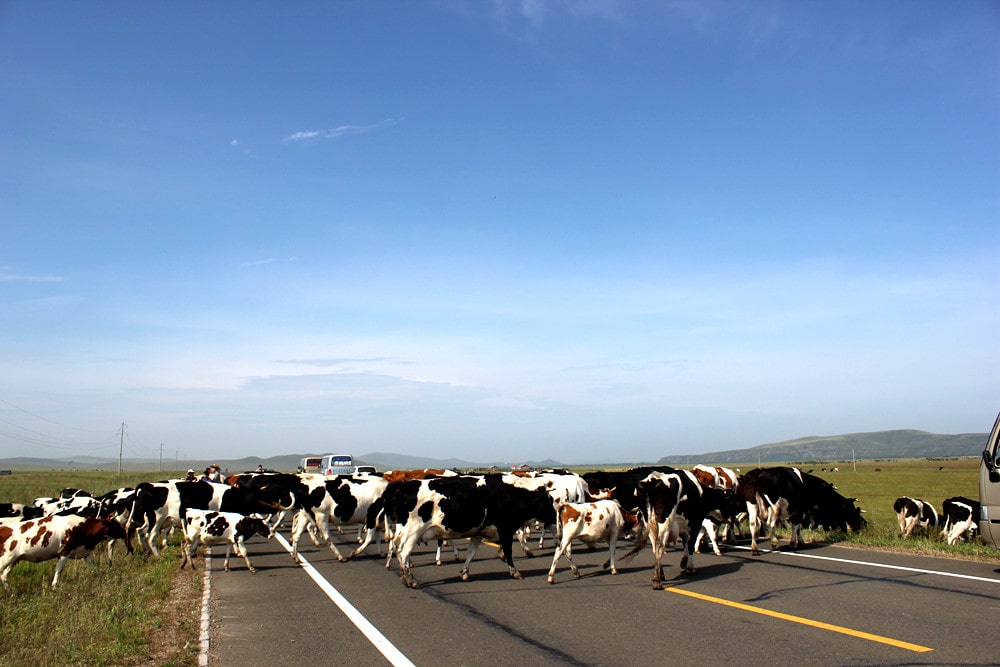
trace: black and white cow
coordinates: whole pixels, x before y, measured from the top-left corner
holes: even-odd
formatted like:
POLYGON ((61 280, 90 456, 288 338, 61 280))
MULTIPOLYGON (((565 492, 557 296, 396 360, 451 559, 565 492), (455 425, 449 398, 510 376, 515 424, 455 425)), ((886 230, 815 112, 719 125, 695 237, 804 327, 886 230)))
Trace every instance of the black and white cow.
POLYGON ((172 481, 139 484, 135 491, 135 507, 132 514, 132 522, 138 531, 147 550, 159 556, 156 539, 164 530, 174 526, 183 527, 183 518, 187 508, 232 512, 246 515, 253 514, 266 514, 280 508, 262 501, 256 490, 207 481, 172 481))
POLYGON ((920 529, 929 535, 938 528, 938 513, 931 503, 922 500, 904 496, 897 498, 894 502, 893 508, 896 514, 902 537, 907 538, 911 536, 915 529, 920 529))
MULTIPOLYGON (((330 526, 364 525, 368 516, 370 507, 381 497, 389 483, 380 475, 361 474, 344 475, 329 479, 322 475, 301 473, 297 474, 278 474, 259 477, 257 491, 261 499, 273 506, 290 508, 298 513, 293 523, 292 534, 292 556, 298 562, 298 547, 301 536, 311 526, 315 528, 315 538, 321 544, 326 544, 342 563, 347 560, 331 540, 329 533, 330 526)), ((364 551, 373 540, 374 530, 366 535, 364 541, 349 555, 353 557, 364 551)))
POLYGON ((209 546, 225 544, 226 548, 224 570, 228 572, 230 555, 233 550, 245 560, 248 570, 252 573, 256 572, 249 559, 245 546, 245 541, 256 535, 268 538, 271 534, 270 529, 261 518, 249 517, 236 513, 200 510, 188 508, 185 513, 186 523, 184 535, 184 544, 181 570, 188 563, 195 569, 194 560, 198 546, 202 544, 209 546))
POLYGON ((946 499, 942 504, 942 527, 941 536, 945 538, 949 545, 953 545, 962 539, 973 540, 980 516, 981 506, 979 502, 965 497, 959 496, 946 499))
POLYGON ((617 500, 627 512, 641 513, 645 510, 643 498, 637 492, 637 485, 651 473, 656 472, 669 473, 676 472, 675 468, 667 466, 642 466, 623 471, 596 471, 585 473, 581 476, 587 482, 589 493, 596 497, 613 489, 613 498, 617 500))
POLYGON ((652 472, 637 485, 637 491, 645 501, 646 527, 634 546, 623 558, 632 559, 650 541, 654 551, 653 589, 662 589, 662 559, 667 547, 683 535, 683 551, 680 563, 686 574, 694 574, 693 552, 698 533, 706 516, 720 505, 724 496, 722 491, 704 486, 690 471, 678 470, 672 473, 652 472))
POLYGON ((778 542, 775 531, 779 521, 788 521, 791 526, 791 547, 798 548, 802 543, 800 530, 803 525, 820 526, 827 530, 861 530, 867 523, 861 515, 861 510, 855 506, 855 500, 845 498, 838 493, 833 485, 826 481, 792 467, 773 467, 752 469, 741 477, 736 492, 746 501, 749 517, 751 540, 751 554, 758 554, 757 534, 761 521, 766 522, 772 547, 777 550, 778 542))
POLYGON ((386 517, 397 525, 393 538, 403 584, 415 588, 420 587, 412 574, 410 556, 417 543, 426 537, 442 539, 470 538, 470 547, 461 575, 462 580, 468 580, 470 564, 484 538, 497 539, 512 577, 520 580, 522 576, 513 563, 512 548, 515 532, 528 521, 537 520, 547 524, 555 523, 555 514, 550 495, 543 489, 523 489, 504 482, 497 474, 483 477, 465 476, 406 481, 389 485, 384 496, 386 517))

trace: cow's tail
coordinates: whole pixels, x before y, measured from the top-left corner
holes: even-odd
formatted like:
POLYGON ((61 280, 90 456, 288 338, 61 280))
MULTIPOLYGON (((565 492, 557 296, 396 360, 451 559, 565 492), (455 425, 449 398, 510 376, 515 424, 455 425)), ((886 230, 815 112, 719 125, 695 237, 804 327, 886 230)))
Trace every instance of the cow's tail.
MULTIPOLYGON (((649 538, 652 521, 647 519, 642 533, 638 536, 632 549, 622 556, 622 559, 625 563, 631 561, 645 546, 649 538)), ((652 512, 651 511, 647 513, 652 517, 652 512)))

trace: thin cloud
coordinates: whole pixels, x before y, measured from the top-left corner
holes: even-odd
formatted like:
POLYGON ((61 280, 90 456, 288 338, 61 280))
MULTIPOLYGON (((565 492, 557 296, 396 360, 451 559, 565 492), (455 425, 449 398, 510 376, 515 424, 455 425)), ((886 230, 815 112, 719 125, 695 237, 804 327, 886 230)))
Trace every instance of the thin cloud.
POLYGON ((273 258, 267 258, 244 262, 239 265, 243 267, 260 266, 271 264, 277 261, 287 262, 291 263, 297 260, 297 256, 291 256, 283 260, 276 260, 273 258))
POLYGON ((64 277, 54 276, 25 275, 9 272, 12 270, 8 267, 0 267, 0 281, 5 282, 60 282, 64 281, 64 277))
POLYGON ((345 136, 363 134, 375 130, 390 126, 398 121, 394 119, 387 119, 377 123, 368 125, 343 125, 330 129, 308 130, 296 132, 284 138, 284 142, 300 142, 314 140, 327 140, 336 139, 345 136))

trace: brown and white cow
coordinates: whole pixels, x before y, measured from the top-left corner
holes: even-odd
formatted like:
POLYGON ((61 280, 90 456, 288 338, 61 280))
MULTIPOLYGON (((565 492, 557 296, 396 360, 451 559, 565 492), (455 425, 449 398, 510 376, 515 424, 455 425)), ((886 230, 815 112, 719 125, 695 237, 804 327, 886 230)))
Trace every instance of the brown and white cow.
POLYGON ((256 572, 249 559, 245 546, 245 541, 256 535, 268 538, 271 534, 270 529, 263 519, 255 517, 247 517, 238 513, 200 510, 188 508, 186 512, 186 524, 184 536, 185 545, 183 551, 182 570, 188 562, 195 569, 194 560, 198 546, 202 544, 209 546, 225 544, 226 548, 224 570, 228 572, 230 555, 233 550, 244 560, 250 573, 256 572))
POLYGON ((92 552, 103 541, 110 538, 125 540, 127 549, 131 553, 132 547, 124 528, 117 521, 71 515, 63 516, 54 515, 13 524, 0 524, 0 581, 8 589, 7 577, 12 567, 19 561, 41 562, 55 558, 59 558, 51 585, 55 587, 68 558, 82 559, 93 565, 92 552))
POLYGON ((558 506, 558 520, 561 531, 561 539, 555 551, 548 575, 548 583, 554 583, 554 576, 559 559, 565 553, 575 579, 580 577, 579 571, 572 559, 572 542, 576 538, 590 546, 598 542, 607 542, 609 546, 609 559, 603 565, 604 570, 610 566, 612 576, 618 574, 615 557, 618 538, 626 533, 636 525, 637 519, 634 515, 623 510, 620 504, 614 500, 599 500, 585 503, 563 503, 558 506))

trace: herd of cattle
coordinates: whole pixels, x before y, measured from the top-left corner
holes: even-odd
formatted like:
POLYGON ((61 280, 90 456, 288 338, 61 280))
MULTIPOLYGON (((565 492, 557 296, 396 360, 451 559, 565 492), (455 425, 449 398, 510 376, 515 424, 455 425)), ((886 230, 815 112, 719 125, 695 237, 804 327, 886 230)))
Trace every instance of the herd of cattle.
MULTIPOLYGON (((461 577, 466 581, 479 545, 486 539, 496 540, 512 577, 522 578, 513 561, 514 540, 531 556, 529 527, 541 527, 540 545, 549 531, 557 542, 547 580, 552 584, 558 563, 565 555, 576 578, 580 574, 572 559, 572 542, 608 542, 610 572, 615 575, 617 540, 631 536, 634 545, 623 557, 630 560, 651 542, 653 554, 653 587, 661 588, 663 556, 668 546, 680 543, 682 569, 694 574, 693 558, 705 536, 719 554, 718 539, 738 533, 743 522, 748 525, 752 554, 758 554, 757 536, 765 529, 774 549, 779 544, 775 532, 780 522, 791 526, 791 547, 800 546, 802 526, 853 532, 867 525, 855 500, 843 497, 830 482, 792 467, 757 468, 740 475, 728 468, 700 465, 688 470, 658 466, 578 474, 566 471, 469 475, 442 470, 391 471, 380 475, 360 474, 330 478, 314 474, 252 473, 230 476, 225 483, 173 480, 140 484, 96 497, 82 490, 65 489, 58 498, 38 498, 33 505, 0 504, 0 579, 6 589, 9 570, 20 560, 35 562, 58 558, 53 587, 68 558, 86 558, 105 540, 110 557, 115 543, 122 540, 130 554, 134 536, 145 552, 158 555, 172 529, 182 530, 182 568, 193 562, 199 545, 226 545, 225 570, 233 549, 254 573, 243 542, 255 535, 269 538, 290 514, 292 555, 297 561, 300 539, 307 533, 316 546, 327 545, 342 562, 366 552, 381 531, 387 545, 386 568, 396 559, 403 584, 418 588, 411 559, 416 544, 436 538, 439 564, 442 542, 459 538, 470 539, 461 577), (330 538, 330 530, 348 526, 359 526, 358 545, 346 558, 330 538)), ((928 502, 902 497, 894 503, 903 536, 920 527, 929 533, 941 528, 950 545, 974 529, 979 504, 964 498, 946 499, 941 516, 928 502)))

